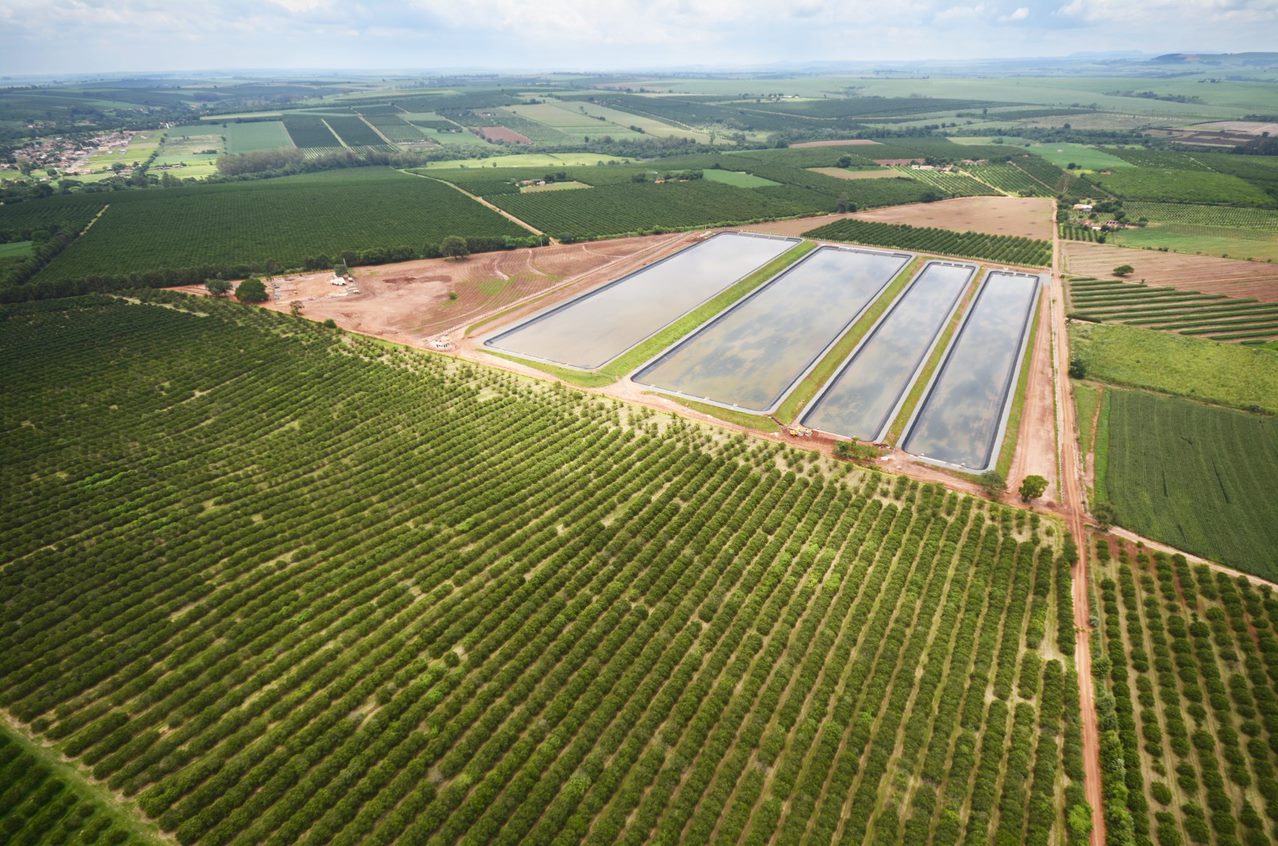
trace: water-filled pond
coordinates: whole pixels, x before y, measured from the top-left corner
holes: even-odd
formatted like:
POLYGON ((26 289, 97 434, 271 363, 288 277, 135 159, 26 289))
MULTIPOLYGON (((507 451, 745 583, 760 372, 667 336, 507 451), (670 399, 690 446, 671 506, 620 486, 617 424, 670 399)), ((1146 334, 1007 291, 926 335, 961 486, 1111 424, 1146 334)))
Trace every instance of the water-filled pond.
POLYGON ((867 441, 881 440, 923 365, 938 336, 954 311, 976 268, 971 265, 934 261, 929 263, 897 299, 801 417, 803 425, 823 431, 867 441))
POLYGON ((485 342, 487 347, 582 369, 592 369, 600 367, 794 246, 799 240, 738 233, 721 233, 563 304, 544 311, 485 342))
POLYGON ((1040 276, 1006 271, 994 271, 989 273, 959 332, 954 339, 903 440, 902 447, 911 454, 976 472, 991 468, 1010 404, 1041 281, 1040 276))
POLYGON ((659 357, 632 378, 637 382, 681 395, 753 411, 770 411, 789 389, 856 320, 911 258, 908 254, 823 246, 659 357))

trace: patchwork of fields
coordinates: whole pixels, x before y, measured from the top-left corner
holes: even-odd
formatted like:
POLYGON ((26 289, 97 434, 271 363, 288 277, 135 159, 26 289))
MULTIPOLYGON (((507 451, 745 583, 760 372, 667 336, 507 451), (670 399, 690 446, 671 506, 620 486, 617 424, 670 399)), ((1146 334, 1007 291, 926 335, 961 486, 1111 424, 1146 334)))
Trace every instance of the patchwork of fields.
POLYGON ((112 195, 110 208, 86 235, 74 243, 36 278, 36 284, 56 284, 101 277, 125 277, 163 270, 189 273, 199 268, 260 267, 273 260, 283 267, 299 267, 309 258, 324 256, 326 265, 344 252, 406 247, 411 259, 452 233, 473 237, 525 237, 528 232, 441 183, 382 169, 355 169, 297 176, 274 180, 112 195))
POLYGON ((0 537, 16 558, 0 575, 14 615, 0 633, 3 705, 139 805, 183 843, 218 843, 232 837, 359 841, 612 842, 740 840, 1057 842, 1081 798, 1082 759, 1073 648, 1066 561, 1057 558, 1058 529, 1038 517, 900 478, 827 469, 772 443, 743 444, 681 422, 494 371, 331 334, 320 326, 217 302, 173 300, 207 315, 101 299, 7 310, 0 348, 26 363, 4 375, 5 502, 0 537), (466 479, 430 471, 467 462, 466 479), (141 511, 119 508, 124 487, 141 511))
POLYGON ((1218 341, 1240 341, 1246 343, 1260 343, 1278 336, 1278 303, 1266 303, 1255 300, 1126 282, 1077 279, 1068 284, 1072 316, 1099 322, 1116 322, 1187 335, 1202 336, 1218 341))

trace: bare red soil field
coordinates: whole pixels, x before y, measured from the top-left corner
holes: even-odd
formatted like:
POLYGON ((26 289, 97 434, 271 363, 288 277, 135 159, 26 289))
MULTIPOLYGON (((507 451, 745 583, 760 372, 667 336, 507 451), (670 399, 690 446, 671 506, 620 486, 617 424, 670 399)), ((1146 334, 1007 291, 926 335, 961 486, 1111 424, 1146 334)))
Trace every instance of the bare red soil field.
POLYGON ((523 144, 532 144, 533 142, 526 136, 503 126, 488 126, 479 128, 479 134, 486 140, 493 142, 499 142, 523 144))
POLYGON ((854 214, 857 219, 925 227, 933 227, 998 235, 1008 235, 1046 240, 1052 239, 1053 230, 1053 201, 1046 198, 1019 198, 996 196, 959 198, 930 203, 918 203, 888 207, 854 214))
MULTIPOLYGON (((455 339, 468 325, 509 308, 504 320, 541 308, 549 298, 564 297, 627 272, 664 255, 687 242, 692 236, 658 235, 479 254, 462 261, 429 259, 353 269, 354 284, 343 286, 331 285, 331 271, 284 275, 270 280, 273 297, 264 307, 288 314, 297 301, 303 316, 319 322, 330 318, 344 328, 412 346, 427 346, 428 340, 444 333, 455 339)), ((188 293, 205 294, 202 284, 177 288, 188 293)))
POLYGON ((1267 302, 1278 302, 1278 264, 1126 248, 1105 244, 1069 241, 1063 242, 1067 271, 1075 276, 1113 279, 1113 268, 1128 264, 1135 269, 1128 279, 1176 288, 1241 297, 1248 297, 1267 302))

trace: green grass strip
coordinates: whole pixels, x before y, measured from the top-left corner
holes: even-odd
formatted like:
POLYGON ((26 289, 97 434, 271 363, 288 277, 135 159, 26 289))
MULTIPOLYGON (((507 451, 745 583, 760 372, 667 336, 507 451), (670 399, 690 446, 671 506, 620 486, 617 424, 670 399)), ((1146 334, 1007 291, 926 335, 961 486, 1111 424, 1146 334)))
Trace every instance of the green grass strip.
POLYGON ((682 317, 596 371, 595 374, 607 378, 606 385, 628 375, 661 352, 728 308, 817 247, 816 243, 805 240, 682 317))
POLYGON ((146 844, 166 844, 171 841, 164 838, 157 827, 146 821, 140 810, 136 809, 113 793, 92 783, 74 766, 61 760, 56 752, 32 740, 22 732, 11 727, 5 721, 0 721, 0 732, 65 784, 67 788, 84 800, 97 808, 131 836, 133 843, 146 844))
POLYGON ((585 388, 596 388, 605 386, 613 383, 616 379, 594 372, 577 370, 495 351, 485 347, 482 351, 486 354, 524 365, 554 376, 570 384, 585 388))
POLYGON ((1012 405, 1008 417, 1003 439, 995 469, 1004 479, 1008 475, 1014 456, 1019 434, 1019 426, 1028 392, 1028 382, 1032 366, 1034 347, 1039 328, 1044 293, 1040 291, 1040 296, 1035 305, 1035 312, 1032 316, 1030 332, 1019 371, 1012 405))
POLYGON ((816 248, 816 242, 802 241, 789 250, 704 303, 596 371, 584 371, 511 355, 484 348, 487 354, 522 364, 549 374, 577 387, 594 388, 607 386, 626 376, 653 357, 732 305, 816 248))
POLYGON ((922 266, 931 259, 916 257, 903 268, 846 334, 838 340, 807 376, 800 382, 779 407, 775 415, 777 419, 789 424, 793 422, 816 394, 835 374, 855 348, 895 300, 922 266))
POLYGON ((1094 449, 1094 485, 1092 495, 1092 503, 1108 501, 1109 497, 1106 481, 1108 466, 1109 438, 1109 424, 1111 400, 1110 393, 1101 388, 1100 411, 1096 427, 1094 449))
POLYGON ((673 396, 659 395, 666 399, 671 400, 691 409, 730 423, 759 431, 770 432, 778 432, 781 428, 776 422, 769 417, 747 413, 673 396))
POLYGON ((960 302, 949 322, 944 328, 922 371, 918 375, 906 399, 893 421, 885 438, 887 443, 895 445, 899 440, 914 408, 921 399, 935 371, 947 351, 953 337, 966 314, 978 289, 985 270, 984 266, 979 266, 960 302))

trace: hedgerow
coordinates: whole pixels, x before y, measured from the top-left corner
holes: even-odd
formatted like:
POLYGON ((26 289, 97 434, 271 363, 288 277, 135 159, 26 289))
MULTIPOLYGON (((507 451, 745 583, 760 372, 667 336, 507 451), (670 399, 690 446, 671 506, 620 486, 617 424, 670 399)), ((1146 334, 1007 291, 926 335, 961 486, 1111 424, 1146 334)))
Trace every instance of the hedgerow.
POLYGON ((1051 242, 1012 236, 1003 236, 972 232, 965 232, 936 228, 883 223, 846 218, 807 232, 805 236, 818 239, 835 240, 960 256, 979 258, 1019 265, 1047 266, 1051 259, 1051 242))

